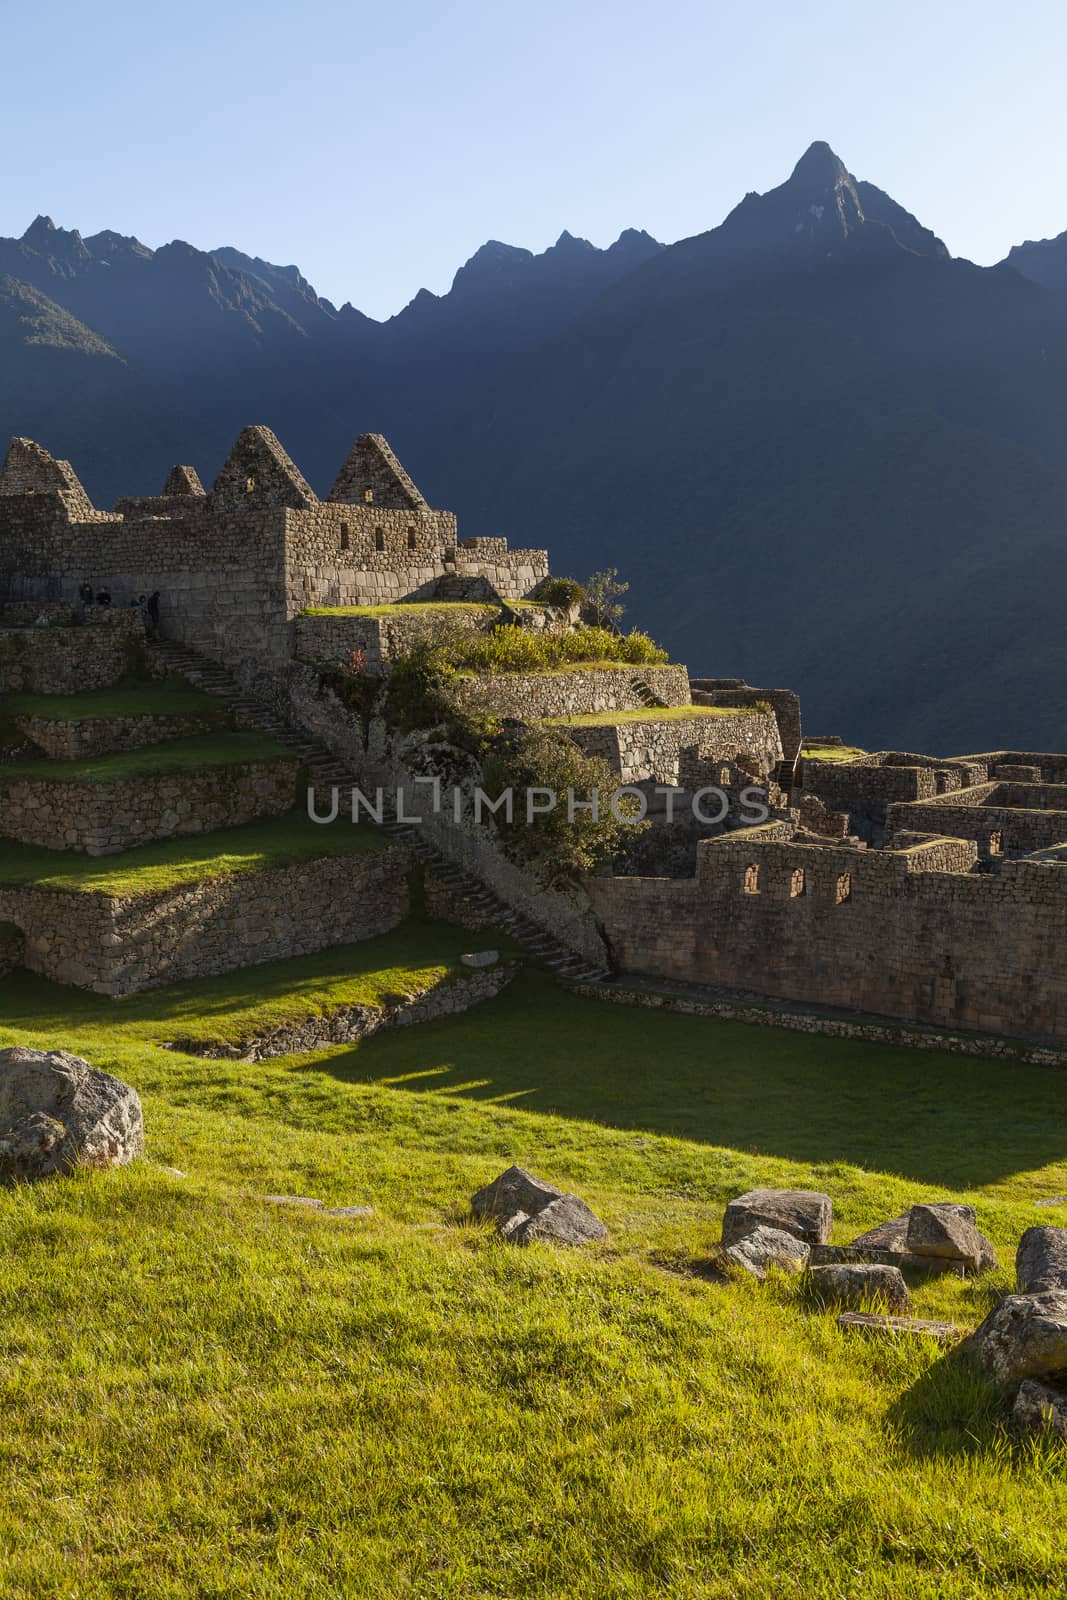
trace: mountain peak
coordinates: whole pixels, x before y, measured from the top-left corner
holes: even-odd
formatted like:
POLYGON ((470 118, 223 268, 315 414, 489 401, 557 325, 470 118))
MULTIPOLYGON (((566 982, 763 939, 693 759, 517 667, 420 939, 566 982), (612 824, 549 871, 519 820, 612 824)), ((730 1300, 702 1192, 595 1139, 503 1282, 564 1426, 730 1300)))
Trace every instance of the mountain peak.
POLYGON ((810 188, 835 188, 842 182, 851 182, 849 171, 827 142, 819 140, 812 143, 797 163, 791 175, 790 183, 810 188))
POLYGON ((24 232, 21 242, 32 246, 39 241, 46 239, 50 235, 54 235, 58 231, 52 218, 44 214, 39 214, 24 232))

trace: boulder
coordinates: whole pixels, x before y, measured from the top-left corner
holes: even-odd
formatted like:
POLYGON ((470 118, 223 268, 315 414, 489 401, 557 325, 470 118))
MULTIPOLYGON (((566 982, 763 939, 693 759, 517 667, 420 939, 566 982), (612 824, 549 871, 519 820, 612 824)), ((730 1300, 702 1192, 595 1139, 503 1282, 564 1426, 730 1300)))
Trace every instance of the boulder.
POLYGON ((81 1165, 102 1168, 126 1164, 144 1152, 144 1131, 140 1099, 135 1090, 115 1077, 93 1068, 86 1060, 63 1051, 43 1051, 17 1047, 0 1050, 0 1177, 29 1180, 41 1178, 81 1165))
POLYGON ((538 1242, 550 1242, 574 1246, 583 1245, 607 1238, 607 1229, 586 1204, 578 1196, 567 1194, 552 1200, 534 1215, 529 1216, 508 1235, 510 1242, 523 1246, 538 1242))
POLYGON ((899 1217, 888 1220, 868 1230, 851 1241, 851 1247, 873 1249, 897 1253, 907 1252, 907 1237, 909 1217, 907 1213, 899 1217))
POLYGON ((916 1255, 961 1260, 970 1271, 976 1272, 990 1269, 998 1264, 992 1245, 976 1230, 974 1207, 952 1202, 914 1205, 909 1212, 906 1245, 908 1252, 916 1255))
POLYGON ((959 1337, 959 1331, 954 1324, 945 1321, 851 1311, 842 1313, 837 1317, 837 1325, 842 1331, 859 1333, 867 1336, 892 1338, 903 1337, 928 1339, 942 1345, 952 1345, 959 1337))
POLYGON ((492 967, 499 962, 500 956, 497 950, 491 949, 483 951, 464 953, 460 958, 462 965, 472 968, 492 967))
POLYGON ((509 1168, 491 1183, 478 1191, 471 1197, 471 1210, 476 1218, 508 1219, 521 1210, 532 1218, 552 1201, 562 1196, 563 1191, 541 1180, 516 1164, 509 1168))
POLYGON ((800 1273, 807 1266, 812 1248, 791 1233, 763 1225, 759 1225, 720 1253, 717 1264, 725 1271, 736 1270, 743 1271, 763 1280, 772 1267, 788 1273, 800 1273))
POLYGON ((858 1310, 873 1302, 884 1305, 894 1312, 906 1312, 910 1307, 910 1295, 903 1276, 897 1267, 877 1264, 831 1264, 812 1268, 807 1278, 812 1295, 821 1300, 841 1304, 858 1310))
POLYGON ((1062 1439, 1067 1439, 1067 1389, 1049 1384, 1036 1379, 1027 1379, 1020 1386, 1013 1409, 1014 1420, 1018 1427, 1027 1432, 1039 1434, 1047 1430, 1062 1439))
POLYGON ((736 1198, 727 1204, 722 1227, 722 1243, 729 1247, 760 1225, 791 1234, 810 1245, 829 1243, 832 1227, 832 1202, 829 1196, 820 1192, 756 1189, 736 1198))
POLYGON ((1067 1292, 1052 1291, 1034 1295, 1009 1295, 999 1302, 966 1342, 967 1352, 986 1373, 1005 1384, 1015 1384, 1027 1378, 1067 1373, 1067 1292))
POLYGON ((1067 1291, 1067 1228, 1035 1225, 1024 1232, 1016 1252, 1016 1280, 1019 1293, 1028 1294, 1060 1290, 1067 1291))

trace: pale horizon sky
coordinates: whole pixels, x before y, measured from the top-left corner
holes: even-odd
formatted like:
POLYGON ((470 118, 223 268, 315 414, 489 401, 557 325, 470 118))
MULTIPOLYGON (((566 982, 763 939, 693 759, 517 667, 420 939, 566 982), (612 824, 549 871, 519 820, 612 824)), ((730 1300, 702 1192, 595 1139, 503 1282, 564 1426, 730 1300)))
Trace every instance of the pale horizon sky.
POLYGON ((826 0, 816 8, 756 0, 745 8, 704 0, 665 0, 655 10, 631 0, 549 0, 520 12, 481 0, 458 0, 450 9, 421 0, 394 0, 390 7, 314 0, 302 9, 273 0, 190 0, 181 12, 148 10, 141 0, 106 0, 91 8, 64 0, 42 0, 4 15, 5 77, 0 123, 10 157, 0 198, 0 234, 20 236, 39 212, 87 235, 109 227, 156 247, 178 237, 206 250, 228 244, 280 264, 296 263, 320 293, 380 318, 396 313, 422 286, 443 294, 464 261, 490 237, 540 251, 566 229, 605 247, 626 227, 644 228, 666 243, 714 227, 748 190, 774 187, 814 139, 827 139, 855 175, 886 190, 943 238, 952 253, 989 265, 1025 238, 1049 237, 1067 229, 1063 157, 1067 119, 1061 83, 1067 52, 1067 13, 1050 0, 1005 9, 982 0, 881 5, 826 0))

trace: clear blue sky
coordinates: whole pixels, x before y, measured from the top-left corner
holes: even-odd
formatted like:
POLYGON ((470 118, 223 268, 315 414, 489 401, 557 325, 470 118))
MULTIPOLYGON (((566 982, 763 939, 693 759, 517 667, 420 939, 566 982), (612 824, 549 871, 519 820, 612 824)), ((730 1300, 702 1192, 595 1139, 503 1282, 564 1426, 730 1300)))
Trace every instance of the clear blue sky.
POLYGON ((280 263, 297 262, 322 294, 386 317, 424 286, 442 293, 456 269, 487 237, 542 250, 565 228, 604 246, 630 225, 671 241, 716 225, 745 191, 781 182, 811 139, 827 138, 857 177, 875 181, 937 231, 953 252, 988 264, 1019 240, 1067 230, 1065 54, 1067 11, 1055 0, 1006 6, 983 0, 812 1, 626 0, 393 0, 295 3, 189 0, 176 8, 141 0, 41 0, 4 9, 0 131, 8 154, 0 197, 0 234, 20 234, 39 211, 86 234, 109 226, 156 246, 178 236, 206 249, 226 242, 280 263))

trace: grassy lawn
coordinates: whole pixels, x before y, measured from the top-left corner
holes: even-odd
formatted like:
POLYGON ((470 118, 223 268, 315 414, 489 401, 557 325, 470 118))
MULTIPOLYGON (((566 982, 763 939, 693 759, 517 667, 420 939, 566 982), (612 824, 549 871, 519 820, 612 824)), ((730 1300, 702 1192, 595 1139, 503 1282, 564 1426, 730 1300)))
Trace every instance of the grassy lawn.
POLYGON ((866 755, 867 752, 857 747, 826 745, 813 745, 805 742, 802 746, 802 754, 804 758, 811 760, 847 762, 866 755))
MULTIPOLYGON (((779 1600, 960 1600, 976 1596, 1060 1596, 1067 1588, 1067 1451, 1012 1445, 997 1394, 923 1346, 848 1343, 829 1314, 805 1308, 794 1284, 715 1286, 691 1272, 717 1237, 724 1201, 755 1183, 823 1186, 834 1196, 839 1241, 923 1197, 970 1197, 1005 1261, 991 1286, 1007 1287, 1014 1242, 1030 1222, 1067 1222, 1067 1211, 1033 1204, 1067 1189, 1067 1142, 1061 1080, 1051 1073, 619 1007, 576 998, 529 970, 496 1000, 460 1017, 308 1056, 253 1064, 207 1061, 159 1049, 186 1010, 221 1028, 264 992, 250 974, 114 1003, 16 979, 0 983, 0 1041, 67 1046, 136 1084, 145 1101, 150 1161, 182 1167, 183 1181, 150 1164, 0 1193, 1 1594, 123 1600, 498 1597, 502 1600, 779 1600), (590 1252, 516 1251, 464 1220, 468 1194, 513 1160, 583 1194, 611 1227, 611 1242, 590 1252), (268 1191, 375 1205, 374 1219, 354 1223, 260 1202, 268 1191)), ((990 1281, 933 1280, 915 1291, 915 1312, 976 1323, 989 1305, 990 1281)))
POLYGON ((185 882, 291 864, 329 856, 367 853, 382 849, 389 841, 368 822, 355 826, 342 818, 332 824, 315 824, 300 810, 281 818, 149 844, 113 856, 92 858, 20 844, 0 838, 0 884, 126 896, 159 892, 185 882))
POLYGON ((178 677, 169 677, 157 683, 148 683, 64 696, 10 694, 5 697, 3 708, 5 716, 28 716, 60 722, 74 722, 86 719, 151 716, 196 716, 227 720, 229 712, 219 700, 178 677))
POLYGON ((0 769, 0 777, 101 784, 132 777, 256 762, 287 760, 294 762, 298 759, 272 738, 253 733, 230 732, 172 741, 139 749, 72 761, 37 759, 4 764, 0 769))
POLYGON ((686 705, 661 708, 645 708, 609 711, 543 719, 546 725, 583 727, 604 726, 635 722, 657 722, 694 719, 706 717, 733 718, 757 714, 754 708, 733 708, 686 705))
POLYGON ((426 601, 422 602, 392 603, 375 605, 340 607, 307 607, 298 614, 302 617, 357 617, 374 618, 417 615, 432 612, 448 615, 463 613, 487 614, 499 612, 499 606, 491 603, 426 601))

